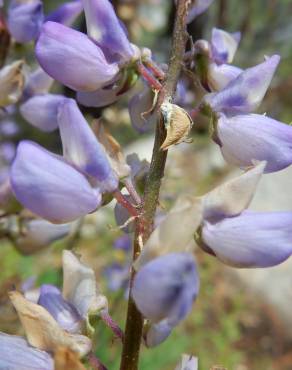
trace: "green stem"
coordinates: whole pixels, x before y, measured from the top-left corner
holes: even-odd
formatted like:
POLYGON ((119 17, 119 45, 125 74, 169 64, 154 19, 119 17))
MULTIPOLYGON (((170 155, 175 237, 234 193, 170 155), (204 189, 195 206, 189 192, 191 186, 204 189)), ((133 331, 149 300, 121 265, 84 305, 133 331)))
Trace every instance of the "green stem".
MULTIPOLYGON (((161 181, 163 177, 167 155, 167 151, 161 151, 160 148, 165 138, 166 133, 163 121, 159 114, 159 117, 156 128, 155 139, 150 167, 146 182, 142 215, 137 219, 133 256, 133 261, 138 257, 141 251, 141 240, 145 243, 149 237, 153 229, 153 224, 160 193, 161 181)), ((178 0, 173 35, 173 40, 168 72, 163 86, 159 95, 157 107, 158 111, 165 99, 170 100, 173 98, 181 71, 187 38, 186 27, 186 18, 190 0, 178 0)), ((125 333, 125 338, 122 355, 120 370, 138 370, 139 356, 143 327, 143 318, 131 298, 131 289, 135 275, 134 269, 132 269, 130 284, 130 295, 127 314, 125 333)))

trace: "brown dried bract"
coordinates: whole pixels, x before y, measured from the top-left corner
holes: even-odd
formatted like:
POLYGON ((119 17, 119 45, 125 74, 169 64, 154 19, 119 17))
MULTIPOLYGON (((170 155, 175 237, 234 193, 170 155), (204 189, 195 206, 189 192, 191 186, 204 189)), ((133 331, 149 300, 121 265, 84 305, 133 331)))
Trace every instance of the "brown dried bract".
POLYGON ((161 147, 162 150, 168 150, 172 145, 176 145, 182 142, 186 141, 192 127, 193 123, 192 119, 186 111, 182 108, 174 104, 168 102, 164 102, 161 107, 161 111, 164 119, 164 122, 167 133, 166 137, 161 147))

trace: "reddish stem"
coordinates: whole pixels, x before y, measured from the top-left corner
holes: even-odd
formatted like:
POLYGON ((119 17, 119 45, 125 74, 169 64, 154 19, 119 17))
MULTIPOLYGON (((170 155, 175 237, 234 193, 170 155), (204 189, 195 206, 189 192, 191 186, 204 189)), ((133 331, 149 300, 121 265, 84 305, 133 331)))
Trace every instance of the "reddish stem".
POLYGON ((121 190, 116 190, 113 194, 113 195, 117 201, 119 203, 125 208, 127 209, 131 216, 136 217, 140 216, 137 210, 126 198, 120 191, 121 190))
POLYGON ((160 91, 162 87, 162 86, 160 83, 152 74, 141 62, 137 62, 137 69, 141 76, 142 76, 152 89, 160 91))
POLYGON ((189 115, 192 119, 193 120, 197 117, 200 112, 200 108, 198 107, 194 109, 193 109, 187 113, 189 114, 189 115))
POLYGON ((107 311, 102 311, 100 315, 105 324, 112 330, 116 338, 119 338, 123 343, 124 338, 124 334, 122 330, 116 322, 115 322, 107 311))
POLYGON ((161 80, 164 80, 165 78, 165 72, 151 59, 146 59, 144 62, 144 63, 148 69, 152 72, 154 76, 161 80))
POLYGON ((129 177, 124 180, 124 183, 130 195, 133 199, 137 205, 140 205, 142 201, 140 196, 136 190, 134 185, 130 177, 129 177))
POLYGON ((91 367, 95 370, 107 370, 107 369, 95 355, 91 351, 88 356, 88 361, 91 367))

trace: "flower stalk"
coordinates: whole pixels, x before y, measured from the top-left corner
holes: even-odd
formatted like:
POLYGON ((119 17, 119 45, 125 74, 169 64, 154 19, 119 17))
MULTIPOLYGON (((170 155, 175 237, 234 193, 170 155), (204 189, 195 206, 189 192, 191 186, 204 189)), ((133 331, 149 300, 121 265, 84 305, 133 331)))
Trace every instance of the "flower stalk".
MULTIPOLYGON (((143 203, 143 209, 141 218, 137 220, 133 256, 133 261, 137 258, 141 251, 141 241, 145 243, 152 231, 155 214, 159 199, 159 194, 167 157, 167 151, 161 151, 160 148, 166 137, 166 133, 163 122, 162 117, 159 117, 156 127, 155 140, 149 172, 147 177, 143 203)), ((165 99, 170 100, 173 98, 176 88, 178 79, 181 71, 187 38, 186 25, 186 19, 190 2, 187 0, 179 0, 177 3, 176 17, 174 26, 172 47, 169 66, 165 81, 160 92, 156 109, 159 109, 165 99)), ((125 331, 125 337, 120 368, 120 370, 137 370, 138 368, 140 347, 143 328, 143 317, 136 307, 131 297, 131 290, 135 273, 134 269, 132 269, 130 285, 130 292, 125 331)))

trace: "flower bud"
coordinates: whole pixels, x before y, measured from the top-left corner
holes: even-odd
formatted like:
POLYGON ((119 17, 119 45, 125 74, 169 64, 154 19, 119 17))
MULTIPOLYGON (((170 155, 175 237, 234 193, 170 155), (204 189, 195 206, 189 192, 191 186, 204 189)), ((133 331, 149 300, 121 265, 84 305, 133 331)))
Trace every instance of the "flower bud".
POLYGON ((191 254, 187 253, 172 253, 157 258, 144 265, 135 276, 132 292, 133 298, 138 308, 143 315, 153 323, 158 323, 166 319, 168 320, 168 325, 172 327, 185 317, 190 310, 199 290, 199 282, 195 262, 191 254))
POLYGON ((8 10, 8 19, 7 21, 9 30, 11 34, 17 42, 22 43, 26 43, 34 40, 38 37, 40 29, 44 19, 43 9, 43 5, 41 0, 11 0, 8 10))

